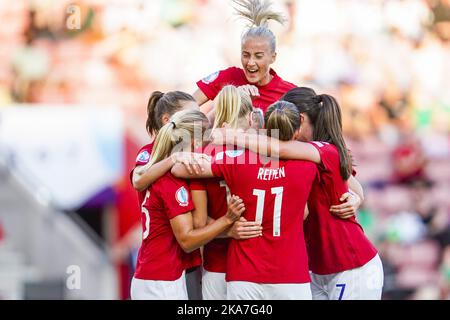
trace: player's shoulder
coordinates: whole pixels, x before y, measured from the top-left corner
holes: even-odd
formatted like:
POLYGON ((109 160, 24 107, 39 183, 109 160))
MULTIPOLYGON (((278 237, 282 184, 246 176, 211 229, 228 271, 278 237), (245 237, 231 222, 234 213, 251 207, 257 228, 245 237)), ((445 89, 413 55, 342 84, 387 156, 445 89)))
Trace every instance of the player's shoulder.
POLYGON ((231 74, 244 74, 244 70, 243 69, 238 67, 233 66, 228 68, 227 68, 222 71, 227 72, 231 74))
POLYGON ((325 169, 325 171, 330 171, 334 172, 339 166, 340 160, 339 150, 334 144, 326 142, 320 141, 312 141, 309 143, 316 147, 319 152, 321 159, 322 165, 318 167, 322 170, 325 169))
POLYGON ((154 144, 154 142, 150 142, 152 143, 149 143, 143 146, 139 149, 139 152, 144 151, 144 150, 149 151, 151 152, 153 148, 154 144))
POLYGON ((217 70, 211 73, 205 77, 200 80, 202 83, 206 84, 210 84, 217 81, 221 82, 222 81, 228 81, 231 79, 243 74, 243 70, 237 67, 228 67, 228 68, 217 70))
POLYGON ((316 164, 314 162, 307 160, 291 159, 293 160, 284 160, 286 166, 288 166, 300 169, 304 169, 308 170, 312 168, 316 168, 316 164))
POLYGON ((145 145, 139 149, 138 153, 137 151, 136 162, 141 163, 147 163, 150 159, 153 148, 153 143, 148 143, 150 144, 145 145))
POLYGON ((180 187, 184 186, 184 187, 188 188, 188 184, 185 180, 175 177, 170 171, 168 172, 167 172, 153 183, 152 186, 155 191, 159 190, 163 193, 169 192, 179 188, 180 187))
POLYGON ((312 145, 315 147, 320 151, 321 151, 338 154, 338 150, 334 144, 328 142, 320 141, 311 141, 308 143, 312 145))
POLYGON ((286 90, 286 92, 297 87, 298 86, 294 84, 281 78, 280 79, 280 83, 284 90, 286 90))
MULTIPOLYGON (((279 89, 280 87, 284 90, 282 91, 286 91, 286 92, 298 86, 297 85, 285 80, 277 74, 277 72, 273 69, 271 69, 270 72, 274 77, 275 78, 277 83, 278 83, 279 89)), ((243 70, 242 71, 243 73, 243 70)))
POLYGON ((154 183, 151 187, 155 193, 159 195, 159 197, 165 201, 171 202, 175 199, 182 207, 189 205, 190 192, 190 188, 188 183, 184 180, 176 177, 169 172, 167 172, 154 183))

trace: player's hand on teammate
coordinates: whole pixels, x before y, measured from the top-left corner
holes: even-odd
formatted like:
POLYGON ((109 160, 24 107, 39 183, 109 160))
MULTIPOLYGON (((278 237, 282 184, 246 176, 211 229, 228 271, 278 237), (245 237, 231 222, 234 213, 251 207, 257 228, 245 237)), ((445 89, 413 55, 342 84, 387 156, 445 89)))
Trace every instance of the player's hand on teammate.
POLYGON ((244 211, 245 211, 245 205, 240 197, 233 195, 230 200, 228 205, 228 209, 226 214, 225 216, 229 221, 229 222, 233 223, 239 219, 244 211))
POLYGON ((330 212, 338 217, 342 219, 347 219, 355 215, 357 211, 357 210, 361 204, 361 199, 357 194, 350 192, 346 192, 341 196, 340 201, 345 201, 345 202, 339 205, 334 205, 330 207, 330 212))
POLYGON ((251 97, 255 97, 260 95, 257 87, 253 85, 249 85, 243 85, 238 87, 238 89, 239 89, 246 93, 251 97))
POLYGON ((228 231, 226 235, 232 238, 239 240, 252 238, 262 236, 262 227, 260 223, 253 221, 247 221, 244 217, 240 217, 240 219, 234 223, 232 227, 228 231))
POLYGON ((211 157, 207 155, 202 153, 182 152, 176 152, 171 154, 171 158, 174 164, 176 163, 180 163, 184 165, 189 174, 196 175, 200 174, 204 169, 199 163, 202 161, 211 161, 211 157))

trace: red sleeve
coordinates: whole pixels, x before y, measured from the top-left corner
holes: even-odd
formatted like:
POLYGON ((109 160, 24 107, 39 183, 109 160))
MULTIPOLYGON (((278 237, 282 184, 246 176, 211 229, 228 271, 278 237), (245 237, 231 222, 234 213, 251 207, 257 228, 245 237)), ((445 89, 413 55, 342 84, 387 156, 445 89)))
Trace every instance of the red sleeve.
POLYGON ((216 154, 212 160, 211 167, 212 172, 215 177, 220 177, 228 181, 234 176, 234 169, 237 165, 241 164, 245 164, 249 156, 250 151, 243 149, 234 149, 234 146, 230 146, 231 149, 228 149, 224 151, 218 152, 216 154))
POLYGON ((144 165, 148 163, 151 157, 151 153, 153 148, 153 144, 149 144, 147 145, 146 145, 140 149, 136 158, 136 161, 135 166, 139 166, 144 165))
POLYGON ((134 169, 138 166, 146 165, 149 161, 151 157, 151 153, 153 148, 153 143, 143 146, 138 152, 138 155, 137 155, 135 163, 135 167, 130 171, 130 180, 132 184, 132 178, 134 169))
POLYGON ((309 143, 314 146, 318 151, 320 155, 321 159, 322 165, 318 167, 323 169, 327 171, 333 171, 334 168, 339 168, 339 154, 335 146, 325 142, 313 141, 309 143))
POLYGON ((196 82, 198 87, 210 100, 214 100, 217 95, 224 86, 228 84, 232 84, 235 75, 236 67, 230 67, 230 68, 215 72, 196 82))
POLYGON ((202 191, 206 191, 206 180, 208 179, 193 179, 189 181, 189 186, 191 190, 202 191))
POLYGON ((227 161, 226 149, 225 151, 221 151, 216 153, 212 160, 211 165, 211 170, 214 176, 216 177, 225 178, 227 170, 228 165, 231 161, 227 161))
POLYGON ((160 191, 166 211, 168 218, 171 219, 177 216, 188 212, 194 210, 194 205, 192 201, 189 188, 186 182, 177 178, 173 177, 172 179, 167 179, 167 183, 164 184, 159 191, 160 191))

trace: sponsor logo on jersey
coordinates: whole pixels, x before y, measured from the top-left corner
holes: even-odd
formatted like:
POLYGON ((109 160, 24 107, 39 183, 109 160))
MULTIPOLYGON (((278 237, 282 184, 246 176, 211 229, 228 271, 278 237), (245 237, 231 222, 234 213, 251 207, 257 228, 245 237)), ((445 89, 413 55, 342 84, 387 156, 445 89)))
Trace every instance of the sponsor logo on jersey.
POLYGON ((137 162, 148 162, 150 158, 150 154, 149 152, 145 150, 140 153, 139 154, 136 159, 137 162))
POLYGON ((180 206, 187 206, 188 204, 189 196, 188 192, 185 187, 181 187, 176 191, 175 198, 180 206))
POLYGON ((208 84, 212 82, 217 79, 218 75, 219 75, 219 71, 217 71, 209 75, 202 79, 202 82, 206 84, 208 84))

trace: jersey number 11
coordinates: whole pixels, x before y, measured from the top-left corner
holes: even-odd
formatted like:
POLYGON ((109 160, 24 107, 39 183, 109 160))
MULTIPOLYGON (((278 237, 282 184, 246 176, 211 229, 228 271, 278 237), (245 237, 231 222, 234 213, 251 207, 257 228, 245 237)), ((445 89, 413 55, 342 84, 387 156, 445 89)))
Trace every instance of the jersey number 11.
MULTIPOLYGON (((271 187, 271 193, 275 195, 275 199, 273 215, 273 236, 278 238, 281 234, 280 227, 281 209, 282 205, 283 187, 271 187)), ((257 204, 255 221, 261 223, 263 218, 264 205, 265 195, 266 191, 259 189, 253 189, 253 195, 257 196, 257 204)))

